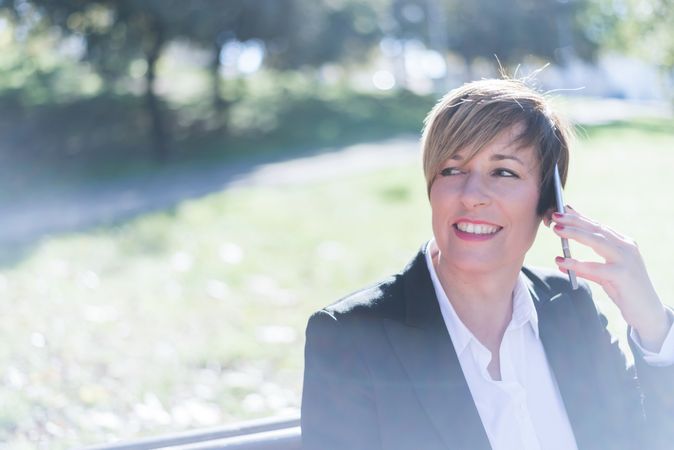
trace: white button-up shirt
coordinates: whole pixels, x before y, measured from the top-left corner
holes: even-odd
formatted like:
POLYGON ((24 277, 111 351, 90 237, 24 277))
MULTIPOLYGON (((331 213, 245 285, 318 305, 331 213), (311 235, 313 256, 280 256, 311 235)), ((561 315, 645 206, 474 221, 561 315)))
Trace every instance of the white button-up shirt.
MULTIPOLYGON (((461 367, 488 438, 493 450, 573 450, 577 448, 574 435, 554 376, 548 363, 538 332, 538 316, 523 274, 520 272, 513 294, 513 307, 512 318, 504 334, 500 349, 501 381, 493 380, 486 369, 492 357, 490 351, 480 343, 459 318, 440 283, 432 261, 431 252, 433 241, 430 241, 425 252, 426 260, 444 321, 454 346, 461 367)), ((654 365, 666 365, 674 363, 674 329, 673 325, 659 355, 645 351, 646 361, 654 365)))

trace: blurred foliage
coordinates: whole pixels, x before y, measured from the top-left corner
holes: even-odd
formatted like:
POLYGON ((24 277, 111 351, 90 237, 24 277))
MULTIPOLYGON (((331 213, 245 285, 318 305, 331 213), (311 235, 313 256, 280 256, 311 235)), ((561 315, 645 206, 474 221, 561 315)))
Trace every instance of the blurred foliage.
POLYGON ((84 42, 83 60, 93 65, 109 86, 117 79, 127 74, 132 63, 141 57, 145 62, 145 107, 148 113, 152 147, 157 160, 166 160, 170 151, 170 128, 156 94, 157 63, 166 45, 173 40, 182 38, 212 50, 213 102, 218 114, 223 117, 227 103, 222 100, 219 67, 221 47, 229 40, 243 41, 253 39, 264 42, 269 50, 268 64, 272 67, 293 68, 303 64, 315 65, 340 58, 346 49, 357 52, 359 37, 370 42, 376 37, 376 26, 362 26, 368 19, 353 20, 357 14, 370 11, 362 3, 348 2, 331 9, 324 9, 324 5, 296 0, 243 0, 222 2, 166 0, 152 0, 140 2, 129 0, 93 0, 85 2, 78 0, 5 1, 5 8, 33 33, 43 33, 53 26, 64 36, 74 36, 84 42))
POLYGON ((597 13, 588 17, 591 21, 588 27, 601 36, 601 41, 606 47, 631 53, 658 65, 669 73, 674 82, 674 3, 670 0, 594 0, 594 9, 597 13))
MULTIPOLYGON (((201 99, 178 106, 162 102, 163 113, 174 138, 174 152, 168 165, 177 167, 189 163, 201 163, 215 160, 234 161, 265 153, 270 156, 389 136, 398 133, 419 133, 423 118, 435 101, 432 97, 419 96, 406 91, 379 93, 359 93, 343 87, 326 88, 305 77, 290 74, 283 76, 260 72, 255 77, 239 83, 229 94, 232 103, 228 135, 224 137, 210 123, 212 114, 201 99)), ((131 95, 103 94, 64 102, 34 105, 24 98, 13 94, 0 97, 0 133, 4 136, 0 148, 0 199, 21 197, 21 192, 55 188, 60 185, 94 181, 150 169, 155 164, 146 149, 151 143, 145 131, 148 119, 142 98, 131 95)))
POLYGON ((584 18, 589 14, 611 16, 612 9, 605 11, 592 5, 609 0, 541 1, 516 0, 461 2, 453 0, 235 0, 220 1, 196 0, 186 2, 178 0, 0 0, 0 64, 6 75, 0 82, 0 104, 4 115, 28 120, 17 133, 39 124, 39 117, 55 116, 54 124, 66 120, 74 110, 91 107, 91 116, 110 121, 110 129, 127 136, 124 143, 116 136, 89 139, 79 136, 106 127, 102 123, 87 129, 92 120, 79 121, 76 113, 63 129, 72 135, 66 144, 48 132, 23 132, 23 138, 12 137, 3 152, 22 152, 21 158, 36 156, 30 147, 63 147, 55 151, 45 148, 42 153, 61 154, 83 153, 77 146, 104 153, 113 148, 118 159, 131 154, 124 147, 135 147, 132 158, 149 156, 164 162, 185 143, 183 136, 201 128, 192 124, 208 122, 208 130, 225 141, 236 134, 237 102, 245 101, 234 80, 222 77, 222 50, 228 43, 254 42, 264 50, 264 67, 274 71, 299 71, 318 74, 327 63, 339 63, 345 70, 365 66, 376 57, 376 47, 384 38, 401 42, 416 40, 446 56, 448 50, 463 57, 469 66, 475 59, 498 57, 506 66, 513 66, 531 56, 564 63, 569 54, 592 59, 600 44, 599 36, 584 18), (162 57, 171 43, 186 42, 194 52, 204 54, 202 64, 212 81, 202 116, 187 125, 179 105, 167 107, 165 91, 158 86, 162 57), (113 116, 104 110, 118 111, 118 104, 130 107, 128 117, 113 116), (27 113, 19 107, 29 105, 38 109, 27 113))
POLYGON ((527 56, 534 55, 550 61, 565 64, 571 55, 585 59, 593 59, 600 44, 585 29, 581 20, 586 14, 592 1, 569 1, 547 0, 538 1, 522 0, 476 0, 468 2, 452 2, 449 12, 449 26, 452 30, 449 39, 449 48, 453 48, 467 60, 495 55, 507 65, 515 65, 523 61, 527 56))

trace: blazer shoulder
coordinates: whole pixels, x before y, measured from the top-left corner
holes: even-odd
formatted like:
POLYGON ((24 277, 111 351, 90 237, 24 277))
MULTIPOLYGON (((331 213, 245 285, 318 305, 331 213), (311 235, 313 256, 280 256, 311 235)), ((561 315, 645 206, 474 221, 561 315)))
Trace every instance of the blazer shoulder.
POLYGON ((578 291, 574 291, 567 275, 556 269, 537 267, 532 267, 524 266, 522 271, 532 284, 537 293, 541 299, 552 299, 561 294, 572 294, 575 299, 582 298, 588 300, 592 299, 591 290, 586 280, 578 279, 578 283, 579 287, 578 291))
POLYGON ((364 288, 347 295, 321 310, 320 312, 327 313, 336 320, 341 321, 348 320, 351 318, 378 318, 392 316, 399 310, 398 305, 402 303, 402 282, 400 278, 400 273, 389 277, 373 285, 364 288))

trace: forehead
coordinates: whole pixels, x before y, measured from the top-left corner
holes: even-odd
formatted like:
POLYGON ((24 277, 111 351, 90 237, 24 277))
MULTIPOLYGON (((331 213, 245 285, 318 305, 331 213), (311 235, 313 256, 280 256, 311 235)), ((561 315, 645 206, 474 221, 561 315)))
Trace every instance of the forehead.
POLYGON ((514 158, 528 165, 538 165, 539 157, 536 147, 532 144, 523 139, 524 127, 522 124, 517 124, 502 131, 493 139, 479 148, 479 144, 458 148, 454 153, 450 155, 449 159, 454 160, 462 160, 467 162, 475 158, 484 158, 500 160, 514 158))

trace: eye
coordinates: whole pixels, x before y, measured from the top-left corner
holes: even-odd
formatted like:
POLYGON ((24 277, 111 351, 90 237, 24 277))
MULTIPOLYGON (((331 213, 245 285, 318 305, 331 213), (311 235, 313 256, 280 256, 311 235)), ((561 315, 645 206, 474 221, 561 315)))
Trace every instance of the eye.
POLYGON ((445 176, 450 176, 459 175, 462 173, 460 169, 455 167, 449 167, 442 170, 441 169, 440 175, 445 176))
POLYGON ((493 174, 499 177, 510 178, 519 178, 519 176, 514 172, 508 169, 500 168, 493 171, 493 174))

